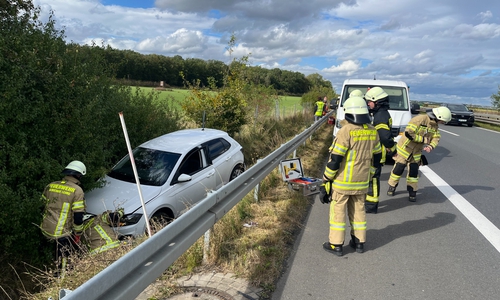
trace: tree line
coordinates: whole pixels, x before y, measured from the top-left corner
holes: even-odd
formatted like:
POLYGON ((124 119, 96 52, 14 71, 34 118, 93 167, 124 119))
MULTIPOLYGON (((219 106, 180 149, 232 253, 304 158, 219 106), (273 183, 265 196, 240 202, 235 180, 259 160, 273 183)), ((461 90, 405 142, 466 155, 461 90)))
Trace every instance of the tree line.
MULTIPOLYGON (((128 81, 137 81, 146 86, 159 86, 160 81, 163 81, 165 86, 176 87, 184 87, 186 82, 192 83, 198 80, 201 86, 207 87, 211 85, 210 78, 217 88, 224 87, 224 77, 230 67, 230 64, 236 64, 240 62, 233 61, 228 64, 217 60, 204 60, 197 58, 183 58, 178 55, 171 57, 154 54, 145 55, 131 50, 117 50, 109 46, 99 48, 94 47, 94 51, 102 51, 104 57, 108 64, 114 66, 117 79, 128 81)), ((321 75, 315 73, 307 76, 301 73, 284 70, 278 68, 268 69, 257 66, 247 66, 244 75, 247 81, 254 84, 273 88, 279 95, 291 95, 300 96, 318 85, 331 89, 332 85, 330 81, 323 79, 321 75)))

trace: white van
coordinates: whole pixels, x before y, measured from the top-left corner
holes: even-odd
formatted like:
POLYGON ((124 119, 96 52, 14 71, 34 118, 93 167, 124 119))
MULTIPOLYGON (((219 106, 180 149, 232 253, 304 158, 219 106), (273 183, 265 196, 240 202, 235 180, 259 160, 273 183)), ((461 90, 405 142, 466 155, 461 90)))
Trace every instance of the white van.
POLYGON ((408 87, 405 82, 399 81, 364 79, 348 79, 344 81, 337 108, 336 115, 336 122, 334 127, 333 136, 335 137, 341 126, 340 121, 344 119, 344 110, 343 105, 350 93, 354 90, 359 89, 364 95, 367 91, 367 89, 377 86, 381 87, 389 96, 389 112, 392 118, 392 126, 391 130, 396 141, 399 140, 399 136, 403 134, 406 126, 412 117, 411 110, 408 87))

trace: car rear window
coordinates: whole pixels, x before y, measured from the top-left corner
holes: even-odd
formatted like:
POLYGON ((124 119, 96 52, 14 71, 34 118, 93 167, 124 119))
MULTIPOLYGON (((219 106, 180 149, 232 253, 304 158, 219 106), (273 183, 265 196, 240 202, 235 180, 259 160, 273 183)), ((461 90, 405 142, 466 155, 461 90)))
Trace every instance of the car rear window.
POLYGON ((226 140, 222 138, 218 138, 205 143, 208 149, 210 158, 212 161, 230 149, 230 143, 226 141, 226 140))
MULTIPOLYGON (((133 155, 139 178, 141 184, 156 186, 160 186, 164 184, 170 175, 181 154, 139 147, 133 150, 133 155)), ((108 174, 108 176, 120 180, 135 183, 135 179, 131 162, 129 157, 127 154, 108 174)))

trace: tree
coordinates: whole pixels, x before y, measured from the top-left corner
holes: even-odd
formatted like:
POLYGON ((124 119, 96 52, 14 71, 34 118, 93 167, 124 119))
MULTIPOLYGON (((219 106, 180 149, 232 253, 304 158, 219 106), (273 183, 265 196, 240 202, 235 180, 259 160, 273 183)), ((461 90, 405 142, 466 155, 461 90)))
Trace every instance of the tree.
POLYGON ((20 260, 34 264, 42 262, 52 256, 37 225, 41 220, 41 208, 45 205, 39 198, 46 184, 62 178, 61 171, 71 160, 82 160, 86 165, 88 170, 83 182, 85 191, 100 185, 96 181, 126 153, 126 149, 118 113, 123 112, 126 119, 131 142, 133 146, 164 133, 178 129, 177 114, 163 103, 157 103, 155 94, 145 94, 139 91, 132 95, 130 88, 115 84, 113 69, 106 61, 103 47, 65 44, 63 32, 57 31, 52 16, 45 25, 38 20, 39 9, 32 6, 30 1, 9 1, 0 13, 0 98, 0 208, 0 263, 7 261, 14 263, 20 260), (40 249, 46 249, 46 253, 40 253, 40 249))
POLYGON ((498 108, 496 109, 500 109, 500 85, 498 85, 498 90, 497 94, 492 94, 490 97, 492 101, 492 106, 498 108))

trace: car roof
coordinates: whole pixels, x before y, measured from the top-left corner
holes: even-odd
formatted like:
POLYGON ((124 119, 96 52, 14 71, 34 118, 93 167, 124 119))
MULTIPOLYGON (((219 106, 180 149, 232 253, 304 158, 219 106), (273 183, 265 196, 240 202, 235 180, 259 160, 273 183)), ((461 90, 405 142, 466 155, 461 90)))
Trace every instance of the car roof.
POLYGON ((232 140, 226 132, 220 130, 205 128, 206 129, 199 128, 197 129, 186 129, 173 132, 157 137, 140 145, 140 147, 171 152, 178 153, 184 153, 190 150, 196 146, 213 139, 218 138, 224 138, 227 140, 232 140))
POLYGON ((402 81, 385 80, 371 79, 347 79, 344 81, 344 85, 348 84, 351 85, 361 85, 380 86, 392 86, 407 87, 406 83, 402 81))

